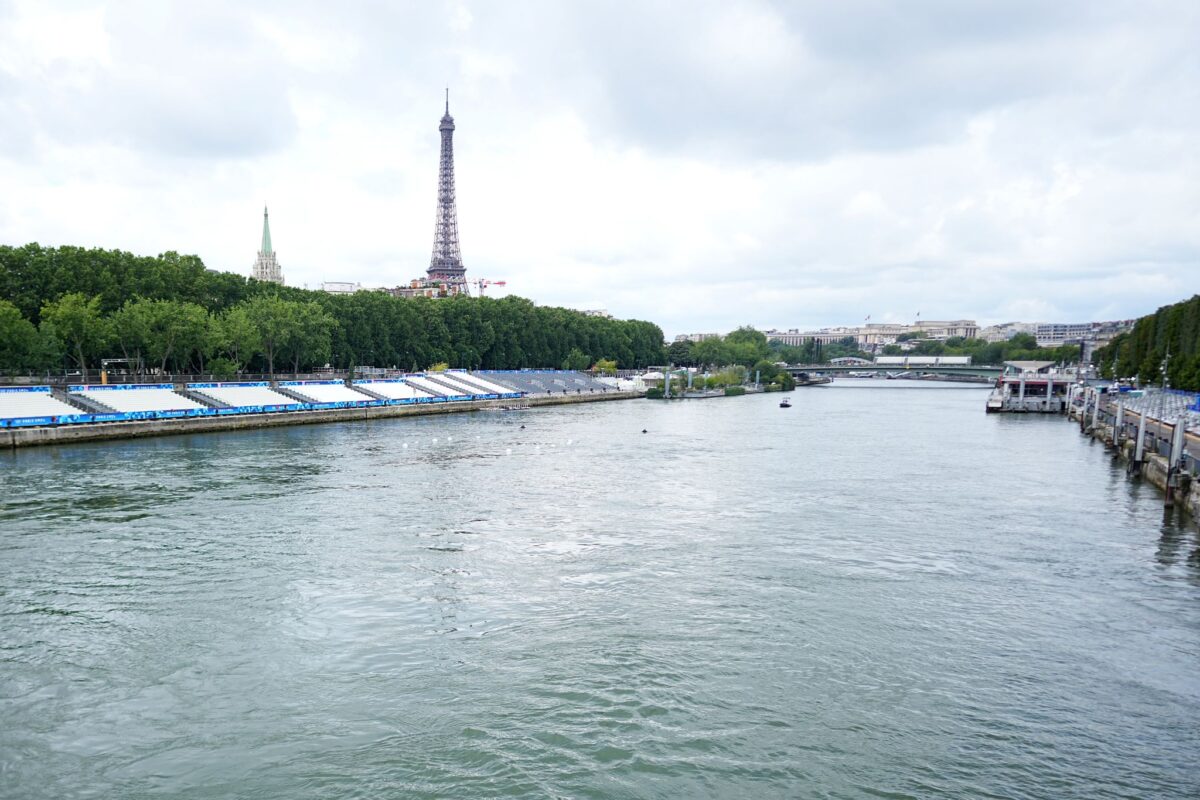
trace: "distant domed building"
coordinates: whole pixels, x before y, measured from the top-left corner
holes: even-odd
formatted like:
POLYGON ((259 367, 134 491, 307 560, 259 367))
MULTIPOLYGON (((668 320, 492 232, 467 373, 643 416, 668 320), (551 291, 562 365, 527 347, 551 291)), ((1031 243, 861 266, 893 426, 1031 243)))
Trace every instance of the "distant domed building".
POLYGON ((252 277, 260 281, 271 282, 282 285, 284 282, 281 269, 272 246, 267 209, 264 205, 264 215, 262 239, 262 244, 252 269, 252 277))

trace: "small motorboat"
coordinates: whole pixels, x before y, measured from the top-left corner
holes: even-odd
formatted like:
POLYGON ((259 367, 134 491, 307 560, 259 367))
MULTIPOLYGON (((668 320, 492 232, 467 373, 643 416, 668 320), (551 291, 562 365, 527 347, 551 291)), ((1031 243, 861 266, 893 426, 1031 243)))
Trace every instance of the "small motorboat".
POLYGON ((785 398, 779 403, 779 407, 784 408, 791 408, 790 399, 785 398))

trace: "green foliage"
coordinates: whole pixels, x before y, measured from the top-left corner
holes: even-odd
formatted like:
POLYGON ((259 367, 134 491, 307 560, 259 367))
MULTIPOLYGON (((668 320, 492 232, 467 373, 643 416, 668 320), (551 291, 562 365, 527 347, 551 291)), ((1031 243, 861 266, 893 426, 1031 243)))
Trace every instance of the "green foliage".
POLYGON ((743 384, 747 379, 747 372, 746 368, 739 365, 734 365, 708 376, 704 380, 704 388, 719 388, 729 386, 734 386, 743 384))
POLYGON ((207 365, 207 370, 217 378, 223 380, 227 380, 235 378, 239 371, 239 367, 238 363, 228 358, 222 357, 218 357, 209 361, 207 365))
POLYGON ((1169 349, 1170 355, 1167 377, 1172 387, 1192 391, 1200 391, 1200 295, 1196 295, 1188 300, 1160 308, 1154 313, 1138 320, 1131 331, 1118 335, 1106 347, 1098 349, 1093 355, 1093 363, 1098 364, 1104 376, 1123 378, 1137 377, 1141 382, 1158 384, 1162 381, 1161 368, 1169 349))
POLYGON ((100 311, 100 297, 87 297, 80 293, 70 293, 42 306, 40 316, 45 330, 62 343, 63 347, 75 360, 80 369, 86 369, 89 358, 95 357, 105 345, 108 337, 109 327, 100 311))
POLYGON ((649 387, 646 391, 645 397, 649 399, 663 399, 665 395, 662 387, 649 387))
POLYGON ((0 369, 6 369, 13 372, 34 369, 38 366, 41 359, 41 339, 35 326, 24 318, 16 306, 6 300, 0 299, 0 369))
POLYGON ((33 244, 18 248, 0 246, 0 297, 6 298, 25 320, 40 328, 32 365, 25 327, 19 344, 0 348, 0 370, 59 369, 64 355, 79 366, 93 366, 102 357, 145 359, 147 368, 202 369, 209 359, 220 358, 224 369, 274 372, 283 362, 294 370, 328 363, 343 369, 356 365, 414 369, 442 361, 463 368, 505 369, 582 364, 582 370, 603 357, 626 369, 664 363, 661 329, 649 322, 591 317, 564 308, 540 307, 523 298, 395 298, 382 291, 335 295, 255 281, 238 275, 207 270, 198 258, 170 252, 152 258, 122 252, 70 247, 46 248, 33 244), (181 318, 169 323, 154 303, 170 303, 181 318), (204 309, 208 324, 200 325, 196 307, 204 309))
POLYGON ((681 366, 695 366, 696 363, 692 354, 692 342, 684 340, 673 342, 667 349, 667 359, 669 363, 681 366))
POLYGON ((210 371, 217 372, 216 361, 222 361, 221 365, 231 377, 241 372, 246 366, 261 350, 262 345, 260 332, 248 313, 247 309, 244 305, 229 309, 219 316, 213 318, 210 343, 211 351, 219 356, 210 366, 210 371))
POLYGON ((427 369, 427 372, 439 373, 444 372, 450 369, 450 365, 446 362, 439 362, 432 365, 427 369))
POLYGON ((600 359, 595 363, 594 368, 599 374, 610 376, 616 375, 617 369, 617 361, 610 359, 600 359))
POLYGON ((743 386, 726 386, 724 390, 725 396, 739 396, 743 395, 747 392, 743 386))
POLYGON ((588 368, 591 362, 590 357, 577 347, 573 347, 562 362, 562 369, 569 370, 584 370, 588 368))

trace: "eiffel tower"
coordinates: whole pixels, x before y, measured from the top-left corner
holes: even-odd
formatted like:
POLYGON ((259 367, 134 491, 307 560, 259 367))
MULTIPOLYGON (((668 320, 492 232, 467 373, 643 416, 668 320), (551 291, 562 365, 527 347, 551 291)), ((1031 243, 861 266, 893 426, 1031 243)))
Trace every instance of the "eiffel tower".
POLYGON ((455 129, 454 121, 449 112, 447 88, 445 113, 440 122, 441 144, 438 190, 438 201, 432 258, 427 272, 429 280, 446 284, 453 293, 466 293, 465 268, 462 262, 459 242, 455 192, 453 155, 453 133, 455 129))

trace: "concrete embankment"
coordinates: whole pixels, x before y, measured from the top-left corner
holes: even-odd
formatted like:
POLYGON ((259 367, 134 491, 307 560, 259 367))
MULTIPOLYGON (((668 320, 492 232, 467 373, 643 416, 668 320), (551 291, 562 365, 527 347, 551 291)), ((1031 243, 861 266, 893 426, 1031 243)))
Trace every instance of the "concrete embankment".
POLYGON ((0 449, 8 449, 118 439, 123 439, 322 423, 355 421, 412 416, 456 413, 506 408, 518 404, 522 407, 533 407, 632 399, 641 397, 643 393, 626 391, 596 394, 529 396, 517 401, 505 399, 470 402, 403 405, 299 411, 207 417, 149 420, 50 427, 0 429, 0 449))
POLYGON ((1200 481, 1196 474, 1200 464, 1200 437, 1185 430, 1177 433, 1175 425, 1126 411, 1115 402, 1098 397, 1088 397, 1083 407, 1070 407, 1067 417, 1077 422, 1082 433, 1102 442, 1126 465, 1128 474, 1143 478, 1165 493, 1165 504, 1179 507, 1200 520, 1200 481))

